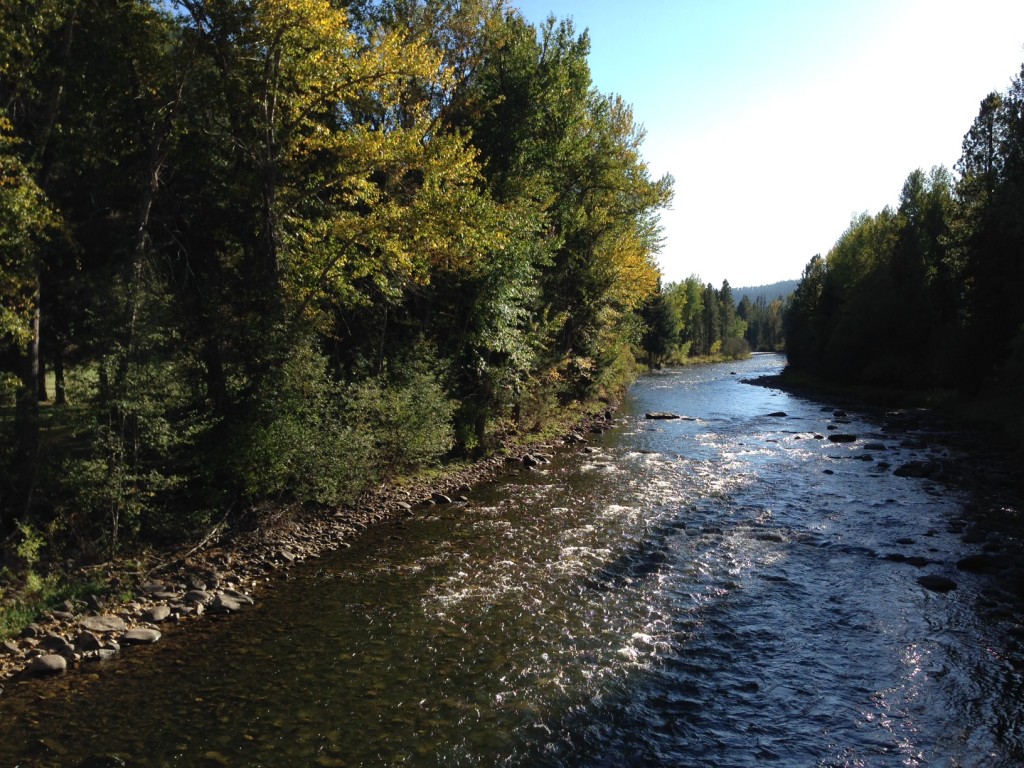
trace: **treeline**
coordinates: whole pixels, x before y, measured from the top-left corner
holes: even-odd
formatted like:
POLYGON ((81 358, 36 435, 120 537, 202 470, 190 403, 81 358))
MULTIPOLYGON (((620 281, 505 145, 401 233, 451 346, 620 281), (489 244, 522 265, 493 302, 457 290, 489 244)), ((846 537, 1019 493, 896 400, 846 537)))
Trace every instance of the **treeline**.
POLYGON ((640 311, 647 327, 643 339, 643 347, 650 366, 685 362, 688 358, 738 358, 749 355, 751 351, 780 351, 784 348, 783 321, 784 300, 780 297, 769 301, 760 294, 753 301, 746 295, 737 303, 729 282, 725 280, 719 290, 709 283, 704 285, 698 276, 691 276, 682 282, 668 284, 651 297, 640 311))
POLYGON ((1024 166, 1024 70, 1005 93, 991 93, 982 101, 977 117, 965 136, 955 178, 945 167, 911 173, 904 184, 897 208, 856 217, 824 259, 816 255, 808 264, 786 315, 787 350, 791 367, 831 378, 876 385, 907 387, 950 387, 970 392, 1001 383, 1018 386, 1024 370, 1024 166))
MULTIPOLYGON (((641 311, 646 327, 642 343, 649 365, 653 367, 682 362, 691 357, 739 357, 752 351, 744 336, 748 327, 745 317, 740 316, 728 281, 723 281, 721 290, 710 284, 702 284, 697 275, 691 275, 684 282, 668 284, 650 298, 641 311)), ((749 312, 750 302, 742 308, 749 312)))
POLYGON ((643 329, 637 310, 657 288, 658 210, 671 200, 671 178, 652 179, 638 152, 643 137, 627 103, 594 90, 587 63, 588 37, 554 18, 536 28, 501 0, 17 0, 0 5, 0 281, 4 409, 0 535, 19 530, 89 556, 114 552, 132 537, 180 536, 224 514, 268 499, 335 504, 351 501, 375 483, 453 452, 471 455, 508 430, 533 428, 553 409, 611 393, 630 378, 643 329))

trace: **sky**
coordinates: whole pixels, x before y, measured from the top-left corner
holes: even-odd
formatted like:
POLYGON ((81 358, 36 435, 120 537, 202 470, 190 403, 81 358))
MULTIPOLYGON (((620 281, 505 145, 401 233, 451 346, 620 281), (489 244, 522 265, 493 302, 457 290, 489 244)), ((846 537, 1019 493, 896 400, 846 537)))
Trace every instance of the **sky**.
POLYGON ((577 30, 590 32, 592 83, 600 92, 619 95, 633 106, 635 120, 647 130, 642 152, 653 177, 669 174, 675 179, 673 205, 661 214, 664 240, 658 259, 665 281, 679 281, 694 273, 713 285, 753 286, 797 278, 814 254, 825 255, 857 214, 897 206, 903 183, 911 171, 943 165, 952 171, 982 99, 992 91, 1005 92, 1024 64, 1024 0, 631 0, 510 0, 532 24, 549 17, 572 18, 577 30))

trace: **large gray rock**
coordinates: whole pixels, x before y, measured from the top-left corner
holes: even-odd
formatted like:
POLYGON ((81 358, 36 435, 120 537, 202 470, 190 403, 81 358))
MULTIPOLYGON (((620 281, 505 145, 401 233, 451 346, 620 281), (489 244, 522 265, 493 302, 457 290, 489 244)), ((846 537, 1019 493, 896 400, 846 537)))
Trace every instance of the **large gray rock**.
POLYGON ((208 592, 204 590, 190 590, 184 595, 183 600, 186 604, 200 604, 207 605, 212 599, 212 595, 208 592))
POLYGON ((67 660, 62 656, 54 654, 47 654, 36 657, 32 660, 26 669, 30 674, 37 675, 55 674, 64 672, 67 667, 67 660))
POLYGON ((154 629, 140 628, 128 630, 121 636, 120 643, 124 645, 151 644, 157 642, 162 636, 160 631, 154 629))
POLYGON ((159 623, 167 619, 171 613, 170 607, 166 605, 157 605, 145 611, 142 615, 142 620, 153 623, 159 623))
POLYGON ((239 611, 243 607, 243 603, 226 594, 220 594, 215 597, 209 607, 210 613, 233 613, 239 611))
POLYGON ((62 636, 54 632, 50 632, 43 636, 39 644, 40 649, 51 651, 55 653, 61 653, 65 651, 69 645, 68 641, 62 636))
POLYGON ((103 615, 99 616, 91 616, 82 618, 79 623, 82 628, 89 631, 99 633, 118 632, 122 632, 127 629, 127 625, 123 619, 119 617, 110 615, 103 615))
POLYGON ((75 640, 75 646, 80 650, 85 652, 98 650, 103 646, 96 634, 86 631, 82 631, 75 640))
POLYGON ((221 593, 244 605, 253 605, 255 602, 253 598, 246 594, 237 590, 230 588, 225 588, 221 593))

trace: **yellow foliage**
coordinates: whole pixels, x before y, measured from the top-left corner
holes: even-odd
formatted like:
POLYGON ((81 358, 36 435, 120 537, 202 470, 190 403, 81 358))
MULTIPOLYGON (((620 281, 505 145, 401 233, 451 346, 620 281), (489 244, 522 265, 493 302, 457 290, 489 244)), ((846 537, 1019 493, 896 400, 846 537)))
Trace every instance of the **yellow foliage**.
POLYGON ((252 76, 262 80, 262 115, 268 144, 260 149, 274 166, 279 185, 276 197, 283 249, 280 256, 286 294, 305 311, 323 300, 346 303, 360 301, 355 283, 368 280, 386 293, 407 281, 426 282, 432 269, 466 269, 500 238, 488 235, 489 209, 475 188, 479 175, 475 153, 462 136, 437 134, 430 93, 453 87, 452 74, 443 66, 441 52, 399 30, 374 35, 366 47, 351 32, 345 12, 322 0, 261 0, 251 46, 263 56, 252 76))

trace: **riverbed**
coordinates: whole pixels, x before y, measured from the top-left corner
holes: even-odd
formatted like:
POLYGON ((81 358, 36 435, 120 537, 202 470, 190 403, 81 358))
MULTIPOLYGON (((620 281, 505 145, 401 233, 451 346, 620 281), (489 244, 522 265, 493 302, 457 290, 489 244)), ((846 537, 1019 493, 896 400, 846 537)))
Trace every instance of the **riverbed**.
POLYGON ((958 766, 1008 766, 1024 764, 1022 656, 1014 601, 997 574, 956 567, 965 557, 998 555, 1016 544, 1011 533, 976 528, 970 492, 929 477, 899 476, 899 467, 957 463, 958 455, 916 420, 851 411, 744 382, 780 370, 782 357, 760 354, 746 362, 655 372, 634 384, 611 431, 472 492, 465 503, 417 508, 413 517, 375 526, 348 547, 295 569, 255 607, 59 680, 31 681, 0 698, 0 764, 28 766, 958 766), (648 419, 656 411, 680 418, 648 419))

